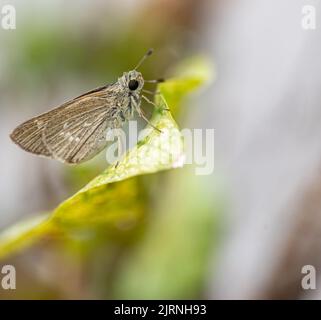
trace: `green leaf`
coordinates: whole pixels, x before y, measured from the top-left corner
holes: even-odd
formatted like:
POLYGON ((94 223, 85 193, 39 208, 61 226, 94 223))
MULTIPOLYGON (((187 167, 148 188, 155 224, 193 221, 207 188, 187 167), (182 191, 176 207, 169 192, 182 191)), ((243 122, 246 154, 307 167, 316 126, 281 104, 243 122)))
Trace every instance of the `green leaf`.
POLYGON ((184 63, 178 68, 179 72, 176 78, 171 79, 165 83, 161 84, 160 88, 163 98, 156 99, 157 108, 155 108, 151 121, 154 126, 161 130, 161 132, 151 128, 146 136, 138 142, 136 146, 127 152, 127 153, 117 166, 112 165, 73 196, 62 203, 50 215, 39 216, 23 221, 0 234, 0 258, 6 257, 44 237, 57 236, 71 237, 82 230, 92 230, 95 234, 100 228, 106 232, 121 228, 132 222, 139 222, 143 217, 145 208, 143 204, 145 194, 139 185, 136 176, 154 173, 164 170, 172 169, 182 166, 184 162, 184 147, 183 138, 175 121, 169 111, 163 109, 168 108, 177 112, 183 97, 200 86, 210 78, 208 64, 199 58, 184 63))
POLYGON ((4 257, 14 252, 18 249, 22 249, 33 243, 34 239, 38 238, 40 236, 45 235, 52 231, 53 226, 48 219, 49 215, 43 214, 45 215, 38 215, 31 218, 25 220, 7 229, 0 234, 0 257, 4 257))

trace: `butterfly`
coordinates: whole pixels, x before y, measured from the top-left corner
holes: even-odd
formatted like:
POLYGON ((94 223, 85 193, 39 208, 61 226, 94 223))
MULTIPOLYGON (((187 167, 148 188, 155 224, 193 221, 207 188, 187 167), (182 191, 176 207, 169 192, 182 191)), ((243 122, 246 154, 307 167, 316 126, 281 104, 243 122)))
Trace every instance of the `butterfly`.
MULTIPOLYGON (((141 73, 136 71, 146 58, 152 54, 153 50, 149 49, 139 62, 135 69, 124 73, 116 82, 99 87, 77 97, 48 112, 37 116, 23 123, 14 129, 10 136, 13 142, 19 146, 24 150, 33 154, 52 158, 68 164, 78 164, 89 160, 102 151, 107 145, 106 133, 111 129, 117 129, 122 127, 124 123, 134 117, 135 112, 146 121, 149 123, 141 108, 141 102, 143 97, 147 102, 155 104, 142 94, 142 90, 148 93, 154 93, 143 89, 145 82, 157 83, 165 81, 162 79, 145 81, 141 73)), ((157 131, 161 131, 151 124, 157 131)))

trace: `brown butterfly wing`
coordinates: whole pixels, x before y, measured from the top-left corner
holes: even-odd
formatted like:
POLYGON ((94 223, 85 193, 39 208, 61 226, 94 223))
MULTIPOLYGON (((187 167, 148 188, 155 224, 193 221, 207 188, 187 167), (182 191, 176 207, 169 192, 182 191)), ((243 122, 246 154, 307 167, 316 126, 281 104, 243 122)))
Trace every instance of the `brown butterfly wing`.
POLYGON ((46 125, 43 131, 43 140, 45 145, 55 159, 69 163, 79 163, 88 160, 101 151, 107 145, 105 135, 109 125, 109 111, 110 109, 108 99, 93 96, 89 96, 76 101, 67 108, 53 116, 46 125))
POLYGON ((35 154, 50 157, 50 152, 45 145, 42 138, 42 131, 48 120, 48 116, 45 114, 29 120, 20 125, 11 133, 10 137, 14 143, 20 146, 24 150, 35 154))
POLYGON ((95 89, 68 102, 48 112, 33 118, 25 122, 16 128, 10 136, 13 141, 26 151, 39 155, 55 158, 63 162, 72 163, 78 163, 88 160, 102 150, 106 145, 105 133, 108 128, 114 125, 115 96, 113 86, 111 85, 95 89))

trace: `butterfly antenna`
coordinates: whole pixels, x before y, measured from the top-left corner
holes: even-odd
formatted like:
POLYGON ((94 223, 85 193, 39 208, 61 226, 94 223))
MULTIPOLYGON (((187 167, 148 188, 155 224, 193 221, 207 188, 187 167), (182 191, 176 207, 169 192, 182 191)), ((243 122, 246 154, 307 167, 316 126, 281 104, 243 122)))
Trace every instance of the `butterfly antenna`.
POLYGON ((135 70, 137 70, 142 64, 146 59, 147 58, 152 54, 154 50, 151 48, 150 48, 141 59, 137 65, 134 69, 135 70))

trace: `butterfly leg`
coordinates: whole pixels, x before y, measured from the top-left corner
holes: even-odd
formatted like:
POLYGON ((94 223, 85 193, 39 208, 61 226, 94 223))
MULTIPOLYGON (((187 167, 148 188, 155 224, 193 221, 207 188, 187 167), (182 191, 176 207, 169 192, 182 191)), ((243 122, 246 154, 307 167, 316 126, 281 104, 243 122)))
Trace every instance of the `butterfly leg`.
MULTIPOLYGON (((158 108, 158 106, 152 101, 146 97, 147 96, 142 95, 142 98, 147 102, 151 104, 156 108, 158 108)), ((170 109, 166 108, 164 108, 161 110, 170 111, 170 109)), ((160 95, 162 98, 163 99, 162 95, 160 95)))
MULTIPOLYGON (((152 101, 143 95, 142 94, 142 98, 148 103, 152 105, 156 108, 157 108, 159 107, 155 104, 156 103, 152 101)), ((162 110, 169 111, 171 111, 167 108, 163 108, 162 110)), ((163 100, 164 102, 164 99, 162 95, 160 95, 163 100)))
POLYGON ((148 119, 143 112, 143 110, 139 107, 141 106, 136 106, 136 109, 140 117, 144 119, 149 125, 159 132, 162 133, 162 131, 153 125, 148 119))
POLYGON ((165 82, 165 79, 163 78, 158 78, 160 79, 148 80, 144 80, 145 83, 161 83, 165 82))
POLYGON ((159 132, 162 133, 162 131, 153 125, 143 113, 142 111, 140 116, 152 127, 159 132))

